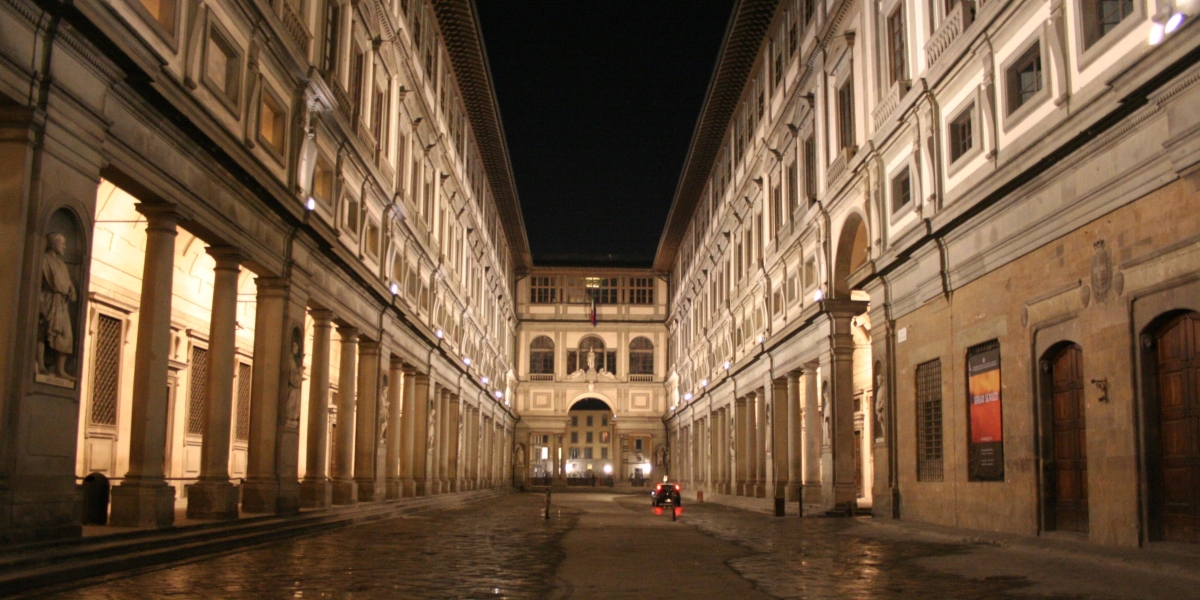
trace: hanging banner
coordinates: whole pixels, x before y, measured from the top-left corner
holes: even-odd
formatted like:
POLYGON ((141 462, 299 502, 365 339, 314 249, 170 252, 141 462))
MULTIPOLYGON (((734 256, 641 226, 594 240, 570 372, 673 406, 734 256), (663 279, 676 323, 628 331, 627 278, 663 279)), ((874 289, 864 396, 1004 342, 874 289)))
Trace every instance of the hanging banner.
POLYGON ((1001 399, 1000 350, 997 343, 992 342, 975 348, 968 352, 967 362, 970 429, 969 458, 969 479, 974 480, 1004 480, 1002 404, 1001 399))

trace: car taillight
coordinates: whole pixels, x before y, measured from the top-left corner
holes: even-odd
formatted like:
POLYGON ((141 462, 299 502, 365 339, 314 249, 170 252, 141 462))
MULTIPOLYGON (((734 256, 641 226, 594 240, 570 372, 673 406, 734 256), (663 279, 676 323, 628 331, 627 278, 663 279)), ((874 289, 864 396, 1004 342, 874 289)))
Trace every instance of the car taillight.
POLYGON ((656 486, 656 491, 661 491, 662 487, 662 485, 660 484, 656 486))
POLYGON ((675 486, 675 490, 678 491, 680 491, 680 487, 677 483, 675 486))

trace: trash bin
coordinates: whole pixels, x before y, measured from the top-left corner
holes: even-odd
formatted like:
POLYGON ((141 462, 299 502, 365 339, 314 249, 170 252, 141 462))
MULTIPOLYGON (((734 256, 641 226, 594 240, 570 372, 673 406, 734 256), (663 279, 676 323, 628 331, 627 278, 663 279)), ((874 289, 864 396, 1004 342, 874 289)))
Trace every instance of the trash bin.
POLYGON ((110 483, 108 478, 100 473, 92 473, 83 479, 83 500, 82 525, 106 525, 107 521, 110 492, 110 483))
POLYGON ((774 515, 777 517, 785 517, 785 499, 778 497, 774 499, 774 515))

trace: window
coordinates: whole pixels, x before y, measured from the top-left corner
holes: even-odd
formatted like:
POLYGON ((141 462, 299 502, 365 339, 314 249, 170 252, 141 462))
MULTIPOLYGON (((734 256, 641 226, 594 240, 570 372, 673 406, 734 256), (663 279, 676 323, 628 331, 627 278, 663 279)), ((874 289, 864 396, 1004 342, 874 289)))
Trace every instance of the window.
MULTIPOLYGON (((590 431, 586 432, 586 443, 593 443, 594 439, 593 440, 594 433, 590 431)), ((591 417, 589 417, 590 421, 591 417)), ((591 423, 589 423, 590 427, 591 423)))
POLYGON ((1040 52, 1040 42, 1036 42, 1007 69, 1008 114, 1012 113, 1030 101, 1043 87, 1042 78, 1042 66, 1040 52))
POLYGON ((572 415, 571 420, 572 427, 578 427, 578 416, 573 416, 572 415))
POLYGON ((569 449, 569 459, 580 459, 580 449, 577 447, 573 447, 569 449))
POLYGON ((144 11, 144 15, 148 16, 153 24, 160 28, 162 33, 173 41, 176 33, 177 13, 177 0, 140 0, 139 4, 144 11))
POLYGON ((904 9, 905 5, 902 1, 888 19, 889 46, 891 63, 890 75, 892 83, 906 80, 906 45, 905 36, 904 9))
POLYGON ((347 193, 345 204, 344 224, 348 231, 354 234, 359 233, 361 215, 360 214, 360 205, 358 199, 348 194, 347 193))
POLYGON ((788 36, 788 51, 789 55, 794 55, 798 46, 798 30, 797 21, 794 14, 793 17, 790 21, 788 36))
POLYGON ((972 148, 972 118, 974 107, 973 102, 957 116, 950 124, 949 134, 950 136, 950 146, 951 162, 956 161, 972 148))
POLYGON ((539 336, 531 342, 530 349, 530 374, 554 374, 554 343, 548 336, 539 336))
POLYGON ((389 112, 389 97, 386 87, 376 86, 372 109, 372 133, 379 146, 381 152, 386 153, 388 127, 387 123, 389 112))
POLYGON ((379 255, 380 233, 380 228, 377 222, 372 218, 367 220, 366 235, 366 254, 371 257, 377 259, 379 255))
POLYGON ((643 438, 635 438, 634 443, 634 449, 640 451, 644 449, 644 443, 643 438))
POLYGON ((618 301, 618 278, 585 278, 584 281, 586 287, 589 300, 594 300, 598 304, 616 304, 618 301))
POLYGON ((789 217, 795 214, 799 207, 799 196, 797 172, 797 164, 793 162, 787 166, 786 173, 787 196, 788 198, 787 209, 789 217))
POLYGON ((202 435, 204 431, 205 411, 205 405, 208 395, 208 363, 207 350, 199 347, 192 347, 191 360, 188 373, 189 387, 188 408, 186 430, 187 435, 202 435))
POLYGON ((326 74, 331 75, 337 72, 337 56, 339 45, 341 22, 341 6, 338 0, 327 0, 325 9, 324 22, 324 45, 322 55, 321 70, 326 74))
POLYGON ((226 107, 236 112, 240 91, 241 67, 239 51, 215 21, 210 25, 208 41, 205 47, 205 66, 202 80, 206 87, 218 97, 226 107))
POLYGON ((276 97, 272 91, 264 83, 261 96, 258 133, 259 140, 275 154, 281 157, 284 147, 286 113, 283 102, 276 97))
POLYGON ((354 108, 355 115, 358 115, 362 105, 363 99, 365 71, 365 52, 359 47, 357 43, 351 43, 352 50, 350 66, 349 84, 350 88, 348 91, 350 101, 354 108))
POLYGON ((838 90, 839 132, 839 142, 841 147, 852 151, 855 147, 854 108, 853 83, 849 81, 838 90))
POLYGON ((1134 2, 1130 0, 1081 0, 1081 13, 1083 21, 1084 49, 1090 48, 1101 38, 1110 32, 1134 11, 1134 2))
POLYGON ((95 340, 95 357, 93 367, 92 401, 89 420, 92 425, 115 426, 117 422, 117 411, 119 387, 118 381, 122 343, 122 323, 119 319, 101 314, 97 316, 95 340))
POLYGON ((917 399, 917 481, 943 481, 943 449, 941 373, 940 358, 918 365, 916 373, 917 399))
MULTIPOLYGON (((601 426, 606 427, 609 425, 609 420, 607 416, 601 416, 601 426)), ((601 436, 601 442, 607 442, 607 432, 603 432, 601 436)))
POLYGON ((630 344, 629 371, 631 375, 653 375, 654 371, 654 347, 652 342, 645 337, 636 337, 630 344))
POLYGON ((571 443, 578 443, 579 439, 579 435, 577 431, 572 431, 570 439, 571 443))
POLYGON ((557 290, 555 284, 555 278, 551 276, 535 276, 531 278, 531 303, 546 304, 555 303, 557 300, 557 290))
POLYGON ((593 459, 594 455, 594 451, 592 447, 584 447, 584 459, 593 459))
POLYGON ((610 450, 606 447, 602 447, 601 450, 601 460, 605 460, 609 458, 609 454, 608 450, 610 450))
POLYGON ((892 179, 892 212, 896 213, 903 207, 909 204, 912 198, 911 181, 909 167, 906 166, 892 179))
POLYGON ((318 154, 314 172, 313 185, 313 196, 326 208, 330 207, 333 196, 333 168, 327 159, 323 155, 318 154))
MULTIPOLYGON (((592 427, 594 423, 593 419, 595 418, 592 416, 587 416, 586 419, 586 426, 588 427, 592 427)), ((588 440, 589 442, 591 441, 590 436, 588 440)))
POLYGON ((234 441, 248 442, 250 431, 250 416, 252 381, 252 366, 245 363, 239 363, 238 368, 237 412, 234 441))
POLYGON ((777 46, 773 41, 772 44, 772 53, 774 57, 772 77, 774 87, 777 87, 783 81, 783 52, 782 48, 777 46))
POLYGON ((629 293, 628 302, 631 304, 653 304, 654 279, 650 277, 632 277, 628 279, 629 285, 629 293))
POLYGON ((816 201, 817 194, 816 177, 816 153, 815 136, 810 134, 804 141, 803 150, 805 190, 805 194, 811 204, 816 201))
POLYGON ((803 8, 805 24, 811 22, 812 17, 816 0, 800 0, 802 4, 803 8))

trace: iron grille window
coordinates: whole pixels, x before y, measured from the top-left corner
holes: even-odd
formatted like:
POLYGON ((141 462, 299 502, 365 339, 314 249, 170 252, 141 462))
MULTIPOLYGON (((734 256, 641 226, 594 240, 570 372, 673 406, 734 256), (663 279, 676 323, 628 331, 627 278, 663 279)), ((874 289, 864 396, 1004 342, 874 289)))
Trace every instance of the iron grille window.
POLYGON ((853 148, 855 144, 854 119, 854 105, 853 84, 849 80, 845 85, 840 88, 838 92, 839 126, 839 140, 841 148, 853 148))
POLYGON ((555 278, 551 276, 536 276, 531 278, 531 302, 539 304, 550 304, 557 302, 557 289, 555 285, 555 278))
POLYGON ((905 167, 902 171, 893 178, 892 185, 892 213, 898 212, 903 207, 909 204, 912 196, 911 181, 909 167, 905 167))
POLYGON ((649 277, 634 277, 629 279, 629 295, 628 302, 631 304, 653 304, 654 279, 649 277))
POLYGON ((118 387, 118 375, 120 367, 121 330, 122 326, 121 320, 100 314, 97 321, 93 386, 93 392, 90 421, 94 425, 115 426, 117 421, 118 387))
POLYGON ((916 373, 917 398, 917 481, 931 482, 944 480, 943 463, 942 391, 940 358, 918 365, 916 373))
POLYGON ((906 48, 904 14, 903 15, 904 5, 902 2, 888 19, 891 61, 891 82, 902 81, 906 79, 906 48))
POLYGON ((1134 4, 1132 0, 1083 0, 1081 5, 1084 33, 1084 48, 1089 48, 1105 35, 1111 31, 1134 11, 1134 4))
POLYGON ((531 342, 530 349, 530 374, 554 374, 554 343, 548 336, 539 336, 531 342))
POLYGON ((804 172, 805 193, 810 203, 815 202, 816 198, 816 152, 815 137, 810 135, 804 140, 804 150, 803 154, 805 173, 804 172))
POLYGON ((245 363, 239 363, 238 370, 238 391, 235 436, 236 441, 248 442, 249 437, 252 378, 252 367, 245 363))
POLYGON ((652 342, 648 339, 644 337, 638 337, 630 342, 630 363, 629 367, 631 375, 652 375, 654 371, 654 347, 652 342))
POLYGON ((1007 71, 1008 110, 1010 114, 1031 100, 1042 88, 1042 65, 1040 53, 1040 42, 1035 42, 1007 71))
POLYGON ((957 161, 963 155, 972 148, 973 141, 972 136, 972 118, 974 107, 972 103, 957 117, 950 123, 950 132, 951 162, 957 161))
POLYGON ((192 350, 191 363, 189 373, 189 395, 187 429, 187 433, 191 435, 203 435, 203 430, 205 408, 208 392, 207 386, 208 378, 208 363, 207 350, 195 346, 192 350))

